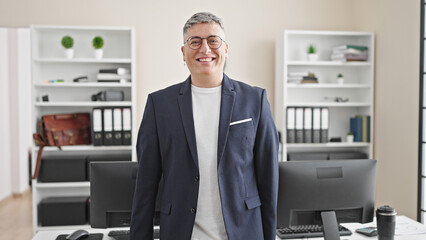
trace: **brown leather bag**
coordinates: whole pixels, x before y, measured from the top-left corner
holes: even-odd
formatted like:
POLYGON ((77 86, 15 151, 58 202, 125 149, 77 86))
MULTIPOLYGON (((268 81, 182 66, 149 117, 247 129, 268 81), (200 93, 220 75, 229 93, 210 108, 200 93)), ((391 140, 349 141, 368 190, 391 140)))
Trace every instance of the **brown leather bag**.
POLYGON ((61 150, 61 146, 70 145, 78 145, 91 144, 91 130, 90 117, 89 113, 76 113, 72 114, 62 114, 44 115, 39 123, 39 133, 32 134, 35 141, 40 147, 38 151, 37 160, 33 179, 37 178, 39 173, 41 162, 41 157, 44 146, 56 146, 61 150))

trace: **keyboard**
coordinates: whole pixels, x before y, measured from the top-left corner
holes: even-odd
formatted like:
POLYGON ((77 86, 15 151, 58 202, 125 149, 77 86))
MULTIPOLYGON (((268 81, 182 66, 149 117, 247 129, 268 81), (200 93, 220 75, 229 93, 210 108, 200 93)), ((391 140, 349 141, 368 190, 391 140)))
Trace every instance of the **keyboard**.
MULTIPOLYGON (((108 233, 108 236, 116 240, 129 240, 129 238, 130 230, 113 230, 108 233)), ((154 239, 160 239, 160 229, 158 228, 154 228, 154 239)))
MULTIPOLYGON (((282 228, 278 228, 276 231, 277 235, 280 239, 285 239, 304 238, 323 237, 323 227, 319 225, 307 225, 303 226, 294 226, 282 228)), ((348 236, 352 234, 352 232, 348 229, 340 225, 339 226, 339 232, 340 236, 348 236)))

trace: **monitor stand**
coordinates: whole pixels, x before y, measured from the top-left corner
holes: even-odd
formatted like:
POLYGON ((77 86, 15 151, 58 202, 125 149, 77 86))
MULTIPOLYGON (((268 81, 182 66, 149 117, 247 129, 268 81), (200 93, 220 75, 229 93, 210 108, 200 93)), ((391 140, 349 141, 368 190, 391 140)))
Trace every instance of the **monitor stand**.
POLYGON ((321 215, 323 226, 324 239, 327 240, 340 240, 338 225, 335 212, 333 211, 328 211, 324 212, 321 212, 321 215))

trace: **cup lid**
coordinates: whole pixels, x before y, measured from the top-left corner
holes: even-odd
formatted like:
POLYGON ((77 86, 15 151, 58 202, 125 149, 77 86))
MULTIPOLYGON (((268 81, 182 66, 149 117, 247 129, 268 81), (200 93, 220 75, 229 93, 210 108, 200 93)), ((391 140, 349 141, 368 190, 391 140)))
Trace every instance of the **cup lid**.
POLYGON ((396 213, 395 209, 390 206, 386 205, 382 206, 377 209, 377 211, 379 214, 392 215, 396 215, 396 213))

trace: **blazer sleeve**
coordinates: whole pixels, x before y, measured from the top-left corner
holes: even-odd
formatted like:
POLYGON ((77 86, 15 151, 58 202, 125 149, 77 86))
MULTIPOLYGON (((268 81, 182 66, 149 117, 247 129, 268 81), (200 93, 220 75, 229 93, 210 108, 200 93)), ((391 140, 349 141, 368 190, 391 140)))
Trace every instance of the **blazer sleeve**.
POLYGON ((162 172, 161 162, 161 158, 155 113, 154 103, 151 95, 149 95, 147 101, 141 125, 140 126, 136 145, 138 164, 139 162, 135 191, 133 201, 131 221, 130 232, 130 240, 149 239, 153 239, 153 220, 155 208, 155 203, 158 187, 162 172))
POLYGON ((266 90, 263 89, 261 99, 261 107, 259 121, 256 134, 254 150, 254 160, 258 189, 261 202, 261 210, 263 230, 265 240, 274 240, 276 232, 276 222, 278 191, 278 152, 279 142, 276 128, 266 94, 266 90))

